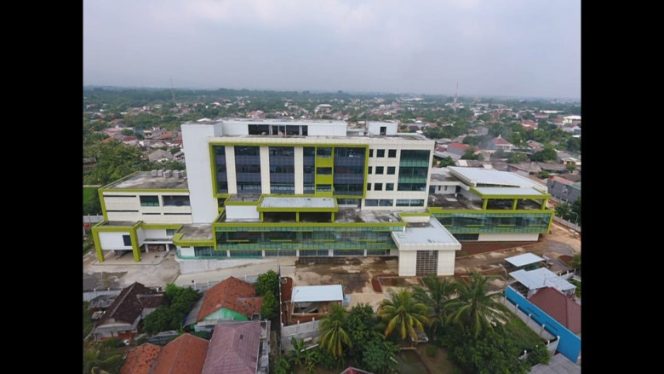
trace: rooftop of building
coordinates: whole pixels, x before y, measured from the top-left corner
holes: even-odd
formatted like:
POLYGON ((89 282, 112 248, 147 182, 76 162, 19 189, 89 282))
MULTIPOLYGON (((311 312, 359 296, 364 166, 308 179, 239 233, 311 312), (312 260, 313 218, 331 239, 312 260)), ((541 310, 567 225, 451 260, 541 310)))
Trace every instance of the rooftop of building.
POLYGON ((199 240, 208 240, 212 239, 212 232, 213 232, 211 224, 190 224, 186 225, 183 225, 179 232, 183 234, 180 240, 190 241, 199 240))
POLYGON ((188 187, 186 175, 185 177, 178 171, 161 171, 161 175, 155 170, 151 171, 140 171, 132 174, 126 177, 111 183, 103 187, 105 189, 187 189, 188 187))
POLYGON ((402 222, 396 211, 369 211, 365 210, 363 211, 358 208, 340 208, 335 217, 335 222, 339 223, 360 222, 369 223, 402 222))
MULTIPOLYGON (((457 194, 456 197, 452 195, 436 194, 429 194, 428 201, 428 206, 449 209, 457 209, 480 210, 482 209, 482 200, 473 200, 467 199, 463 194, 457 194)), ((490 200, 487 208, 493 210, 498 210, 502 209, 507 210, 512 210, 512 200, 490 200)), ((541 204, 536 201, 523 199, 519 199, 517 203, 517 209, 522 210, 541 210, 541 204)))
POLYGON ((238 194, 233 194, 228 197, 225 201, 225 203, 242 202, 255 202, 259 200, 261 196, 260 194, 244 194, 236 195, 238 194))
POLYGON ((530 290, 535 290, 546 287, 552 287, 563 292, 573 290, 577 287, 558 275, 545 268, 539 268, 532 271, 520 270, 509 273, 510 276, 530 290))
POLYGON ((262 208, 306 208, 313 209, 317 208, 332 209, 337 207, 336 198, 326 197, 264 197, 260 206, 262 208))
POLYGON ((479 186, 486 187, 492 186, 517 187, 521 187, 526 188, 531 187, 541 191, 546 191, 546 186, 515 173, 495 170, 491 169, 455 167, 450 166, 449 168, 452 175, 457 177, 468 184, 475 187, 479 186))
POLYGON ((237 374, 252 374, 258 372, 260 347, 263 327, 261 321, 249 321, 245 322, 219 323, 215 328, 209 343, 208 353, 202 369, 202 374, 214 374, 218 373, 237 374))
POLYGON ((532 253, 525 253, 523 254, 506 258, 505 260, 514 266, 520 267, 536 263, 545 261, 545 259, 532 253))
POLYGON ((356 143, 360 145, 366 144, 367 140, 372 139, 380 139, 382 142, 398 144, 404 141, 419 141, 417 142, 427 141, 433 143, 435 142, 427 138, 423 135, 415 133, 397 133, 393 135, 378 135, 370 134, 358 135, 352 132, 345 136, 323 135, 316 136, 310 135, 306 136, 302 135, 224 135, 220 137, 215 137, 211 138, 211 142, 224 142, 224 140, 233 139, 233 143, 239 140, 250 143, 263 143, 267 140, 275 140, 280 139, 295 143, 299 143, 308 144, 314 142, 323 143, 332 141, 342 143, 356 143))
POLYGON ((343 301, 343 290, 340 284, 334 285, 299 286, 293 287, 291 301, 294 302, 312 302, 335 301, 343 301))
POLYGON ((457 239, 435 218, 431 217, 428 222, 422 223, 410 223, 403 232, 392 232, 392 237, 400 250, 405 247, 412 246, 419 248, 425 248, 425 246, 434 246, 438 249, 442 247, 449 250, 461 250, 461 245, 457 239))
POLYGON ((535 305, 576 334, 581 334, 581 306, 574 301, 573 297, 564 294, 552 287, 546 287, 539 290, 529 298, 529 301, 535 305))

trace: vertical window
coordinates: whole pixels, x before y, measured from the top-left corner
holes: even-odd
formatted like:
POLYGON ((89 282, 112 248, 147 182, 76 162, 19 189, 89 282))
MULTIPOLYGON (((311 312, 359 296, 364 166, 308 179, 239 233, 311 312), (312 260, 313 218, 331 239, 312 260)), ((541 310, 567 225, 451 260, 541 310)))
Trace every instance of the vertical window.
POLYGON ((395 167, 387 167, 387 174, 390 175, 394 175, 395 173, 395 167))
POLYGON ((380 129, 380 135, 386 135, 386 126, 381 126, 380 129))
POLYGON ((367 191, 371 191, 371 183, 367 183, 367 191))
POLYGON ((383 186, 382 183, 375 183, 374 186, 374 191, 381 191, 383 190, 383 186))
POLYGON ((122 236, 123 240, 125 246, 132 246, 131 239, 130 235, 124 235, 122 236))
POLYGON ((372 168, 370 165, 368 168, 368 174, 372 174, 372 168))
POLYGON ((395 149, 391 149, 389 150, 388 151, 388 158, 396 158, 396 156, 397 150, 395 149))
POLYGON ((376 169, 376 175, 380 175, 384 174, 384 167, 381 166, 377 166, 376 169))
POLYGON ((166 231, 166 235, 170 237, 174 235, 176 230, 174 229, 167 229, 166 231))
POLYGON ((155 206, 159 206, 159 197, 157 196, 140 196, 140 205, 143 206, 150 207, 155 206))
POLYGON ((374 157, 374 151, 375 150, 371 149, 369 151, 369 157, 374 157))
POLYGON ((381 158, 385 157, 385 151, 384 149, 381 149, 377 150, 377 156, 375 157, 381 158))
POLYGON ((386 183, 386 191, 393 191, 394 189, 394 183, 386 183))

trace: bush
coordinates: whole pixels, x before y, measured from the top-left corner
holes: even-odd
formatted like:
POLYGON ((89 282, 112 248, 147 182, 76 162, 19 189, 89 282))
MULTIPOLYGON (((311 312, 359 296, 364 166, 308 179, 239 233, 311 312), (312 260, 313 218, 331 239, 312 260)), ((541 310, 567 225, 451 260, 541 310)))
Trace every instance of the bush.
POLYGON ((539 364, 548 364, 550 358, 550 354, 544 344, 539 344, 541 345, 536 345, 532 351, 528 353, 527 362, 532 366, 539 364))
POLYGON ((425 347, 425 352, 429 357, 434 358, 437 354, 437 347, 432 345, 429 345, 425 347))
POLYGON ((261 309, 261 314, 263 318, 270 319, 276 317, 277 312, 278 308, 278 304, 275 297, 272 293, 268 293, 263 296, 263 299, 261 309))
POLYGON ((279 290, 279 278, 278 274, 271 270, 267 272, 259 275, 257 281, 255 288, 256 288, 256 293, 260 296, 264 296, 267 292, 272 293, 275 299, 278 294, 279 290))

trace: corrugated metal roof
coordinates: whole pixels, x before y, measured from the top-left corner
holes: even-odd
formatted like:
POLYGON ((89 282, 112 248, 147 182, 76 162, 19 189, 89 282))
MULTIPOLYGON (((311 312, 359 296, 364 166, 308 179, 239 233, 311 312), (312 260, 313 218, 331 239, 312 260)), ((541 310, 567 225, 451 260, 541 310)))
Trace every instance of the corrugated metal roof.
POLYGON ((526 253, 519 255, 510 257, 505 259, 505 260, 516 267, 520 267, 535 263, 544 261, 545 259, 532 253, 526 253))
POLYGON ((334 301, 343 301, 343 291, 341 285, 324 285, 320 286, 302 286, 294 287, 292 293, 292 302, 311 302, 334 301))
POLYGON ((549 270, 545 268, 539 268, 531 271, 519 270, 508 274, 524 286, 525 286, 530 290, 534 290, 546 287, 552 287, 560 291, 567 291, 577 288, 573 285, 549 270))
POLYGON ((533 188, 504 187, 477 187, 476 190, 482 195, 512 195, 535 196, 542 196, 543 194, 533 188))

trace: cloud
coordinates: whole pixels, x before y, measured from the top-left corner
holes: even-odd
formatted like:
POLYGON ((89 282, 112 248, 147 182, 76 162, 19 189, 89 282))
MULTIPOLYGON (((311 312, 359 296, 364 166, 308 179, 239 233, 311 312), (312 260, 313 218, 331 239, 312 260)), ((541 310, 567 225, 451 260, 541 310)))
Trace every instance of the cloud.
POLYGON ((171 76, 180 84, 201 87, 221 87, 281 89, 341 89, 355 91, 403 91, 429 93, 452 93, 456 80, 460 81, 460 92, 479 94, 580 96, 580 5, 578 0, 547 1, 543 0, 449 0, 433 1, 325 0, 311 1, 289 0, 157 0, 84 0, 84 80, 86 84, 143 85, 164 86, 171 76))

